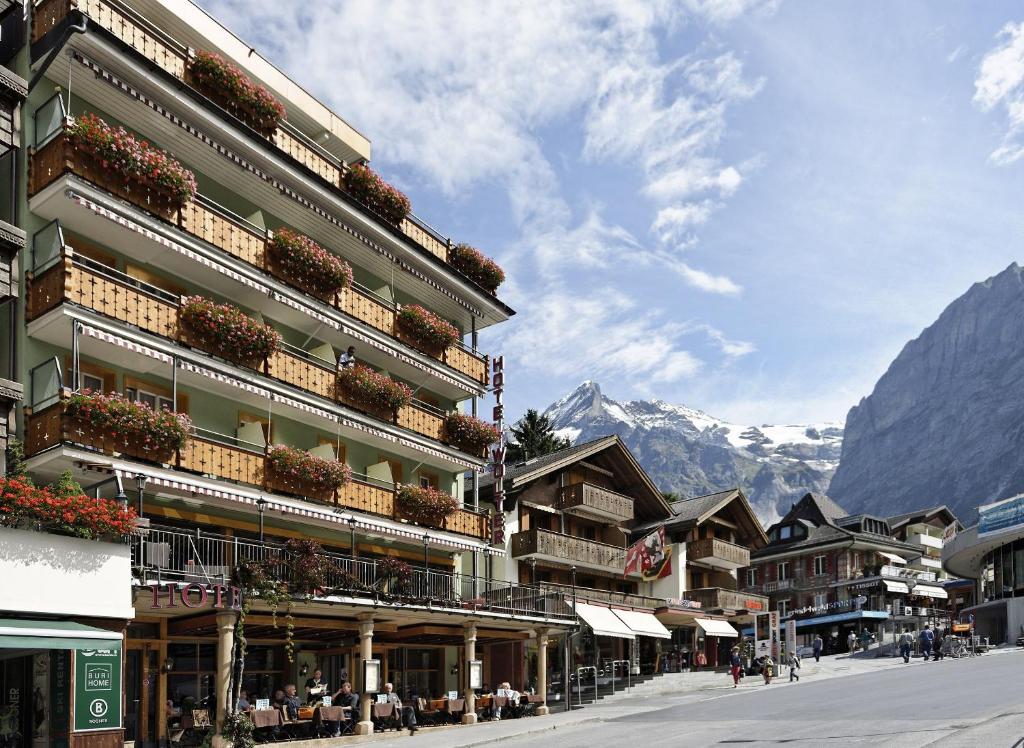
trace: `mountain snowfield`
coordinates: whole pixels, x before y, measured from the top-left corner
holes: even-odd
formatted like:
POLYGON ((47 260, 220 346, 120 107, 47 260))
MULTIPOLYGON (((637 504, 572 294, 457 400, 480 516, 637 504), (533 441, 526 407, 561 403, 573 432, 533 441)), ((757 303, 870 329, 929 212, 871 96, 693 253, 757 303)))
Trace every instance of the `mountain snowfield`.
POLYGON ((843 425, 836 423, 750 426, 731 423, 695 409, 658 400, 618 402, 604 395, 596 382, 586 381, 543 411, 560 437, 568 437, 573 444, 617 433, 662 490, 689 497, 741 486, 763 523, 775 522, 791 503, 808 491, 825 491, 838 464, 843 438, 843 425))

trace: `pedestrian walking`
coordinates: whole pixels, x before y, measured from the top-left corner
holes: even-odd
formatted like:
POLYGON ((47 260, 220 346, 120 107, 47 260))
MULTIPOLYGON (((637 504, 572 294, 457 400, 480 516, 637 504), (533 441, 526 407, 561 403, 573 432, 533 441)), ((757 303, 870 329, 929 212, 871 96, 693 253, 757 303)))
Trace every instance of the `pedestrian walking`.
POLYGON ((936 629, 934 633, 933 652, 933 661, 937 661, 944 658, 944 654, 943 650, 944 636, 940 630, 936 629))
POLYGON ((856 635, 852 630, 847 637, 848 650, 851 655, 855 652, 857 639, 856 635))
POLYGON ((770 684, 774 673, 773 674, 774 663, 770 655, 766 655, 763 657, 762 668, 762 674, 766 685, 770 684))
POLYGON ((794 680, 799 681, 800 677, 797 672, 801 666, 799 655, 794 651, 789 655, 788 659, 790 682, 794 680))
POLYGON ((930 626, 926 624, 920 635, 921 645, 923 656, 923 661, 928 661, 931 654, 933 641, 934 641, 934 633, 930 630, 930 626))
POLYGON ((899 650, 901 655, 904 659, 904 663, 909 663, 913 644, 913 637, 911 633, 905 630, 901 635, 899 641, 899 650))
POLYGON ((730 662, 730 669, 734 682, 734 688, 738 687, 740 681, 742 669, 742 662, 739 648, 738 646, 734 646, 731 651, 730 662))
POLYGON ((820 635, 816 635, 813 641, 812 647, 813 649, 813 654, 816 662, 820 662, 820 657, 822 653, 823 647, 823 641, 820 635))

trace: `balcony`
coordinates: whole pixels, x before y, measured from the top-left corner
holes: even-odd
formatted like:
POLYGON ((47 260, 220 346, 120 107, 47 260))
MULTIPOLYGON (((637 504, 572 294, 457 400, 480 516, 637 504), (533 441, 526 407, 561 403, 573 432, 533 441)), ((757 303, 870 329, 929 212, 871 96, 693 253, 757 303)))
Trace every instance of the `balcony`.
POLYGON ((576 599, 582 602, 593 602, 627 606, 635 608, 646 608, 652 610, 668 605, 666 599, 608 590, 600 590, 582 587, 574 588, 570 586, 547 582, 540 582, 537 586, 541 591, 554 593, 565 599, 570 599, 575 591, 576 599))
POLYGON ((887 577, 900 578, 904 579, 909 578, 924 582, 936 582, 936 575, 931 572, 924 572, 899 566, 889 565, 880 565, 878 576, 887 577))
MULTIPOLYGON (((455 572, 440 571, 410 564, 412 570, 411 581, 402 589, 396 590, 393 576, 378 573, 376 560, 324 551, 323 555, 333 566, 328 574, 328 588, 316 597, 349 597, 373 606, 382 598, 458 611, 574 620, 574 615, 562 596, 542 589, 475 577, 455 572)), ((142 584, 172 580, 201 583, 230 583, 237 564, 244 561, 259 561, 272 576, 285 582, 285 570, 279 559, 286 555, 284 547, 275 543, 226 537, 197 530, 191 532, 153 525, 147 532, 131 540, 131 564, 142 584)))
POLYGON ((511 539, 511 554, 513 558, 523 559, 534 558, 570 566, 621 574, 625 566, 625 549, 595 541, 588 540, 545 530, 532 529, 514 534, 511 539))
POLYGON ((768 593, 792 589, 794 588, 794 580, 790 579, 783 580, 778 580, 766 582, 764 586, 765 592, 768 593))
POLYGON ((705 538, 686 543, 686 557, 688 562, 697 562, 708 567, 729 570, 750 566, 750 552, 748 548, 715 538, 705 538))
POLYGON ((560 487, 557 507, 565 512, 590 519, 623 523, 633 519, 634 515, 634 502, 632 498, 586 482, 560 487))
POLYGON ((918 545, 930 548, 941 550, 943 546, 943 541, 941 537, 937 537, 922 533, 917 533, 910 536, 908 542, 914 545, 918 545))
POLYGON ((760 595, 718 588, 702 588, 686 591, 688 599, 701 602, 701 609, 717 610, 721 609, 738 611, 745 610, 752 612, 768 611, 769 607, 769 598, 760 595))
MULTIPOLYGON (((182 232, 209 245, 306 295, 270 258, 268 233, 236 216, 200 195, 169 218, 161 217, 182 232)), ((34 196, 64 174, 69 173, 104 191, 110 180, 79 159, 74 158, 74 151, 62 133, 57 135, 38 151, 31 154, 29 168, 29 194, 34 196)), ((363 286, 355 285, 331 298, 317 300, 404 345, 409 345, 396 326, 397 307, 363 286)), ((444 364, 475 382, 484 385, 488 384, 488 363, 485 357, 458 343, 440 351, 417 351, 444 364)), ((149 210, 144 193, 119 195, 144 211, 149 210)))
MULTIPOLYGON (((269 491, 274 491, 272 472, 268 473, 265 451, 228 444, 227 439, 195 430, 183 449, 173 456, 167 464, 174 470, 257 487, 269 491)), ((106 453, 119 453, 128 458, 146 459, 146 455, 133 452, 131 444, 117 444, 84 429, 64 413, 63 401, 26 416, 25 441, 26 456, 31 457, 59 444, 76 445, 106 453)), ((325 500, 315 502, 401 521, 406 519, 397 505, 394 486, 365 478, 355 478, 325 500)), ((488 515, 460 508, 437 528, 483 540, 490 538, 488 515)))

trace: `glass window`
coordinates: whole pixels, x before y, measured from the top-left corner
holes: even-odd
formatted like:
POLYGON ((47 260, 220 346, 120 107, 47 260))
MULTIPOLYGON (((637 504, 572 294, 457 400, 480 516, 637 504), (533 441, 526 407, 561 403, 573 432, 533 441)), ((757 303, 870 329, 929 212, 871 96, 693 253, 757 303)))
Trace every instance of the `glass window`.
POLYGON ((814 557, 813 563, 814 575, 820 575, 826 573, 826 556, 822 555, 814 557))
POLYGON ((780 530, 780 539, 789 539, 792 534, 792 526, 783 526, 780 530))
POLYGON ((779 600, 777 604, 777 609, 779 613, 780 617, 784 617, 788 614, 788 610, 790 601, 788 600, 779 600))
POLYGON ((781 562, 777 565, 778 575, 778 581, 784 581, 789 579, 789 562, 781 562))
POLYGON ((174 669, 177 671, 193 671, 197 670, 197 645, 193 643, 179 644, 181 643, 173 643, 168 645, 168 655, 174 662, 174 669))
POLYGON ((1019 540, 1014 543, 1014 584, 1016 596, 1024 596, 1024 540, 1019 540))
POLYGON ((83 372, 80 375, 80 390, 89 390, 95 392, 103 392, 104 390, 103 378, 83 372))
POLYGON ((752 587, 757 585, 757 570, 753 568, 747 570, 747 585, 752 587))

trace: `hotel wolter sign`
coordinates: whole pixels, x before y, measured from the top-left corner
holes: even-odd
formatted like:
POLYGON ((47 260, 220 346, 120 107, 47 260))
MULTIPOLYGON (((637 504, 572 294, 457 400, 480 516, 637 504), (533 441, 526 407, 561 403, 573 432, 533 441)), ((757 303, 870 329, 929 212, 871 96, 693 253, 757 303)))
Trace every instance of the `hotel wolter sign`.
POLYGON ((493 545, 503 545, 505 538, 504 496, 503 481, 505 473, 505 459, 506 449, 504 441, 503 423, 504 415, 503 404, 504 376, 503 355, 493 358, 492 365, 492 389, 495 399, 495 403, 492 414, 495 427, 498 429, 499 435, 497 444, 491 451, 494 482, 494 496, 495 512, 492 518, 491 541, 493 545))

